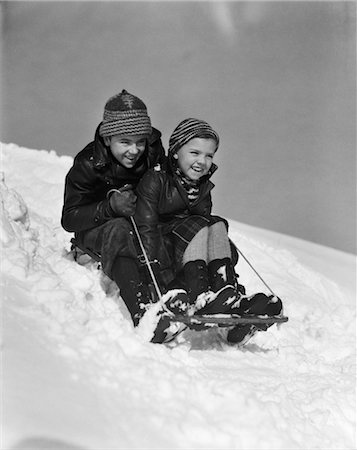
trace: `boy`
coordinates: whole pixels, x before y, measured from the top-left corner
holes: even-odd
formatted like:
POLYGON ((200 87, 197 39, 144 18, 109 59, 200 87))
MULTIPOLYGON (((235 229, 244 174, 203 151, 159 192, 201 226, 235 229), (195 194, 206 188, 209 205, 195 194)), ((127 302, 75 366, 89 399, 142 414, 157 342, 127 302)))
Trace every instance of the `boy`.
POLYGON ((141 99, 124 90, 106 102, 102 121, 97 128, 93 142, 89 143, 75 158, 73 165, 66 177, 63 209, 61 223, 64 229, 69 232, 74 232, 77 245, 91 254, 99 254, 103 271, 120 287, 120 293, 130 312, 135 326, 142 314, 138 300, 142 294, 141 290, 142 286, 139 270, 137 248, 130 220, 135 211, 136 200, 135 189, 139 181, 146 171, 164 162, 165 154, 162 144, 160 131, 152 127, 146 106, 141 99))

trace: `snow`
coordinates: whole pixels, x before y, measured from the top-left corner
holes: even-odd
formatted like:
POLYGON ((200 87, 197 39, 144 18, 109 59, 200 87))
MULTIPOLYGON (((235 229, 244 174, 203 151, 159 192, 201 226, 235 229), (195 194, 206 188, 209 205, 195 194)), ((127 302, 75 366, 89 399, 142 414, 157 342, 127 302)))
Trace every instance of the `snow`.
MULTIPOLYGON (((64 178, 73 161, 71 157, 60 157, 53 151, 27 149, 13 144, 1 144, 1 209, 2 369, 2 449, 311 449, 356 449, 355 294, 355 256, 230 220, 230 236, 276 294, 283 299, 288 322, 257 335, 243 348, 226 345, 221 332, 211 330, 201 333, 186 330, 176 343, 168 345, 151 344, 147 339, 147 333, 133 328, 115 285, 98 270, 96 263, 87 259, 76 263, 70 251, 70 236, 60 226, 64 178)), ((240 279, 250 293, 267 290, 242 257, 237 266, 240 279)))

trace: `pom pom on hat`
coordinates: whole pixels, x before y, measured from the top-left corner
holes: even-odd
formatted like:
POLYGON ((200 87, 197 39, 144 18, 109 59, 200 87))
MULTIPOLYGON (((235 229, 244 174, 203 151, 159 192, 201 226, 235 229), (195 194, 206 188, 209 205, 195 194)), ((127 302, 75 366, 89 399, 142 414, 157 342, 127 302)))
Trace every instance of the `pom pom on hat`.
POLYGON ((98 133, 103 137, 123 134, 128 135, 142 135, 140 134, 150 135, 152 132, 150 117, 148 115, 146 106, 142 100, 135 96, 129 93, 124 89, 122 92, 110 98, 107 102, 104 109, 103 119, 98 133))
POLYGON ((179 123, 173 132, 169 140, 169 154, 174 154, 184 145, 192 139, 197 138, 201 138, 212 139, 216 141, 216 151, 219 145, 219 136, 217 132, 206 122, 202 120, 192 118, 188 118, 179 123))

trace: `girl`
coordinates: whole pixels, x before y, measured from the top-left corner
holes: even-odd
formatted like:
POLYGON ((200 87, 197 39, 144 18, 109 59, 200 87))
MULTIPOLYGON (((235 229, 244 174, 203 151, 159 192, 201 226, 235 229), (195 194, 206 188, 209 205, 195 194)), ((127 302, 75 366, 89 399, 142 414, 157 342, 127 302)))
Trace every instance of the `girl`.
MULTIPOLYGON (((228 225, 226 220, 212 214, 212 206, 211 191, 214 186, 210 179, 218 167, 212 162, 219 145, 219 136, 206 121, 190 118, 182 121, 170 136, 167 163, 158 170, 149 170, 144 176, 137 187, 137 203, 135 217, 145 249, 150 260, 156 263, 156 274, 163 291, 175 288, 183 288, 187 294, 180 309, 187 312, 187 308, 200 314, 237 313, 249 312, 257 314, 279 314, 281 310, 281 300, 259 294, 246 301, 244 287, 238 284, 234 267, 238 260, 238 254, 228 235, 228 225)), ((251 325, 236 327, 228 332, 228 340, 232 342, 240 342, 251 330, 251 325)))

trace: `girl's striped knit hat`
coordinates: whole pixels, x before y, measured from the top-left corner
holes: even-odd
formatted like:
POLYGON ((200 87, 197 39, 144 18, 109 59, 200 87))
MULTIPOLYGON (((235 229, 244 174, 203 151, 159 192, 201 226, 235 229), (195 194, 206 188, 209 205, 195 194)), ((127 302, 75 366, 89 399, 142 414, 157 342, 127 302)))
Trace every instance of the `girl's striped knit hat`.
POLYGON ((173 132, 169 140, 169 148, 168 152, 172 155, 176 153, 181 147, 194 138, 201 138, 212 139, 216 141, 216 150, 218 149, 219 143, 219 136, 217 132, 213 130, 211 126, 206 122, 202 120, 192 118, 188 118, 179 123, 173 132))
POLYGON ((152 132, 150 117, 148 115, 146 106, 142 100, 122 89, 122 92, 110 98, 107 102, 104 109, 103 120, 100 126, 99 133, 102 137, 117 135, 150 135, 152 132))

